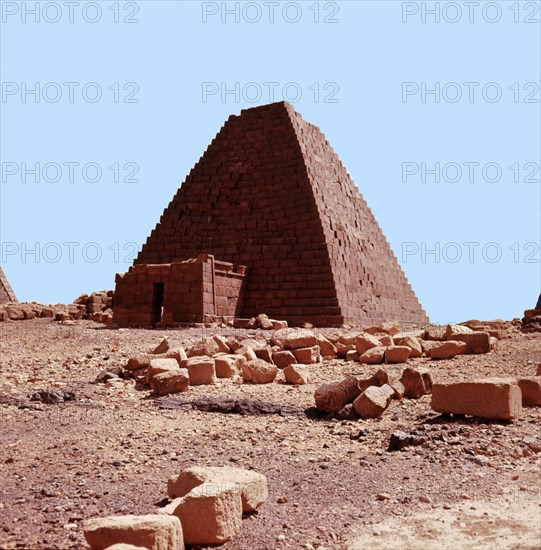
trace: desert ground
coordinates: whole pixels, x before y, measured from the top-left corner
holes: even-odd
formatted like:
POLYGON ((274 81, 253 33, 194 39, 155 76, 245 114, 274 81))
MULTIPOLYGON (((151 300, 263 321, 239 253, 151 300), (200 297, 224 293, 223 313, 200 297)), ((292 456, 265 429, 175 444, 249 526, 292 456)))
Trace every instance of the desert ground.
MULTIPOLYGON (((187 393, 158 398, 133 379, 96 380, 103 371, 119 371, 135 353, 152 351, 164 337, 186 345, 211 335, 268 340, 268 331, 220 327, 173 330, 112 329, 89 320, 61 322, 49 318, 1 323, 0 403, 1 423, 0 549, 85 549, 82 524, 84 519, 119 514, 148 514, 167 503, 166 479, 188 466, 233 465, 266 474, 270 498, 258 511, 244 518, 241 534, 220 548, 229 549, 473 549, 541 549, 541 407, 525 408, 520 418, 512 422, 442 416, 430 409, 430 394, 416 400, 394 401, 380 418, 369 420, 340 420, 314 410, 314 392, 321 384, 338 381, 349 374, 368 378, 378 367, 335 358, 308 367, 309 382, 295 387, 284 383, 281 375, 271 384, 237 384, 221 378, 216 385, 191 387, 187 393), (200 411, 189 403, 201 398, 218 396, 261 401, 268 405, 249 408, 244 414, 200 411), (389 437, 397 429, 423 438, 423 444, 388 452, 389 437)), ((541 359, 541 333, 523 334, 515 325, 490 353, 437 361, 424 357, 409 360, 408 365, 429 367, 434 383, 493 376, 533 376, 541 359)), ((405 365, 384 365, 390 373, 400 374, 405 365)))

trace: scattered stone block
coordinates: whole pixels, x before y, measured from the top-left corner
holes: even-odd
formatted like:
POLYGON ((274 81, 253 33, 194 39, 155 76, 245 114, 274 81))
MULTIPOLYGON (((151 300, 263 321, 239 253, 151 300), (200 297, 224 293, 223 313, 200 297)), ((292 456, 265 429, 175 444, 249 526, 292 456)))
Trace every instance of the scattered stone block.
POLYGON ((317 339, 311 330, 303 329, 297 329, 291 328, 289 329, 284 329, 275 333, 272 340, 274 344, 292 350, 302 348, 308 348, 317 345, 317 339))
POLYGON ((301 365, 296 364, 292 364, 285 368, 283 371, 286 383, 298 385, 303 385, 307 383, 308 379, 308 373, 306 368, 301 365))
POLYGON ((353 344, 347 345, 337 341, 334 345, 335 345, 337 352, 337 356, 341 358, 345 358, 346 357, 348 352, 351 351, 355 351, 355 345, 353 344))
POLYGON ((444 384, 434 384, 432 391, 432 401, 431 406, 433 410, 442 413, 467 415, 496 420, 514 420, 520 416, 522 409, 522 395, 520 387, 516 384, 509 383, 509 380, 494 378, 490 379, 444 384))
POLYGON ((235 354, 241 355, 245 357, 247 361, 252 361, 257 359, 257 357, 253 348, 247 345, 242 345, 242 346, 234 351, 235 354))
POLYGON ((417 399, 431 392, 432 388, 432 381, 429 369, 408 367, 403 372, 400 381, 403 385, 405 390, 403 395, 408 398, 417 399))
POLYGON ((372 386, 382 386, 387 383, 389 379, 388 374, 384 369, 380 368, 369 378, 363 380, 359 380, 358 385, 360 393, 361 393, 369 387, 372 386))
POLYGON ((167 339, 165 337, 153 351, 152 354, 160 354, 165 353, 170 350, 170 345, 167 339))
POLYGON ((404 346, 392 345, 387 347, 385 351, 385 363, 406 363, 410 355, 411 348, 404 346))
POLYGON ((257 384, 265 384, 273 382, 277 376, 278 368, 274 365, 260 359, 256 359, 248 361, 243 365, 242 375, 244 382, 249 382, 257 384))
POLYGON ((156 395, 165 395, 179 393, 187 391, 190 383, 188 371, 186 368, 178 369, 159 373, 153 376, 150 381, 151 388, 156 395))
POLYGON ((417 446, 421 445, 427 441, 427 437, 418 436, 413 434, 409 434, 400 430, 397 430, 391 434, 391 435, 387 451, 398 451, 408 446, 417 446))
POLYGON ((359 363, 370 364, 378 364, 383 363, 385 354, 385 348, 380 346, 369 349, 359 356, 359 363))
POLYGON ((213 358, 205 356, 192 356, 181 363, 181 367, 188 369, 190 384, 192 386, 216 384, 215 360, 213 358))
POLYGON ((242 500, 242 512, 251 512, 260 507, 268 498, 268 489, 266 476, 251 470, 233 467, 225 466, 223 467, 192 467, 181 471, 179 475, 171 477, 168 481, 168 496, 173 499, 183 497, 193 489, 203 484, 217 485, 221 488, 239 490, 242 500))
POLYGON ((273 325, 273 321, 269 319, 267 315, 265 314, 259 314, 256 318, 256 320, 257 326, 263 330, 271 330, 274 328, 273 325))
POLYGON ((92 550, 104 550, 112 545, 122 543, 144 548, 150 550, 180 550, 184 549, 183 535, 180 521, 176 517, 164 515, 146 515, 138 516, 127 515, 123 516, 113 516, 89 519, 84 522, 83 531, 86 540, 92 550))
POLYGON ((320 353, 322 357, 333 357, 337 355, 337 351, 335 345, 329 340, 324 336, 319 333, 316 337, 317 343, 320 349, 320 353))
POLYGON ((456 356, 465 352, 467 345, 465 342, 457 341, 447 341, 434 345, 427 349, 425 349, 427 356, 433 359, 439 360, 446 359, 450 359, 456 356))
POLYGON ((178 371, 180 368, 179 364, 177 360, 172 358, 160 358, 158 359, 152 359, 149 366, 147 370, 147 383, 150 383, 153 377, 158 374, 166 372, 174 371, 178 371))
POLYGON ((217 353, 221 353, 230 354, 231 350, 229 346, 226 342, 222 337, 218 335, 214 335, 212 338, 215 343, 216 344, 218 349, 217 353))
POLYGON ((354 343, 356 352, 361 355, 368 350, 372 348, 380 346, 380 343, 378 339, 370 334, 364 333, 357 336, 354 343))
POLYGON ((272 357, 272 352, 271 348, 269 346, 259 349, 254 349, 257 358, 261 359, 267 362, 272 364, 274 363, 272 357))
POLYGON ((353 401, 353 407, 356 413, 362 418, 377 418, 385 411, 393 397, 395 391, 388 385, 386 384, 380 387, 376 386, 370 386, 353 401))
POLYGON ((365 329, 365 333, 366 332, 370 334, 385 333, 392 336, 401 332, 402 328, 401 324, 399 322, 391 321, 387 321, 375 326, 372 326, 365 329))
POLYGON ((405 388, 403 384, 400 380, 396 379, 392 378, 394 379, 389 379, 388 384, 393 390, 394 392, 394 398, 398 400, 401 400, 404 396, 405 392, 405 388))
POLYGON ((242 376, 243 368, 246 363, 246 359, 244 356, 236 354, 229 354, 227 355, 219 355, 214 358, 216 375, 219 378, 232 378, 236 376, 242 376))
POLYGON ((319 362, 320 358, 320 350, 318 344, 310 347, 293 349, 292 352, 296 359, 297 363, 304 364, 315 364, 319 362))
POLYGON ((418 338, 414 336, 404 336, 400 337, 394 337, 393 340, 395 345, 402 346, 406 346, 410 348, 410 357, 415 358, 421 357, 423 353, 422 345, 418 338))
POLYGON ((393 338, 386 334, 378 335, 380 334, 376 335, 375 335, 379 341, 379 345, 384 347, 388 347, 393 345, 393 338))
POLYGON ((466 343, 466 350, 462 353, 469 354, 481 354, 490 352, 491 346, 490 336, 488 332, 476 332, 472 331, 471 333, 455 334, 453 340, 466 343))
POLYGON ((287 321, 281 320, 272 320, 273 329, 276 331, 281 330, 288 327, 288 325, 287 321))
POLYGON ((358 385, 358 379, 352 375, 339 382, 323 385, 316 389, 314 396, 316 407, 320 410, 326 412, 337 412, 349 403, 353 402, 360 393, 358 385))
POLYGON ((441 341, 445 339, 446 335, 446 327, 437 325, 435 326, 430 326, 425 328, 425 339, 429 341, 441 341))
POLYGON ((285 369, 288 366, 296 363, 296 359, 292 352, 288 350, 274 352, 272 356, 273 361, 276 366, 281 369, 285 369))
POLYGON ((205 338, 195 344, 187 350, 187 354, 188 358, 198 356, 206 356, 211 357, 220 351, 220 347, 214 339, 215 338, 205 338))
POLYGON ((470 328, 468 326, 456 324, 448 324, 445 330, 445 340, 457 340, 456 336, 467 334, 473 334, 474 331, 470 328))
POLYGON ((351 350, 346 353, 346 358, 345 356, 346 361, 351 361, 358 362, 360 357, 358 353, 354 350, 351 350))
POLYGON ((341 344, 348 346, 355 346, 356 339, 361 335, 364 333, 358 331, 354 331, 339 335, 338 340, 341 344))

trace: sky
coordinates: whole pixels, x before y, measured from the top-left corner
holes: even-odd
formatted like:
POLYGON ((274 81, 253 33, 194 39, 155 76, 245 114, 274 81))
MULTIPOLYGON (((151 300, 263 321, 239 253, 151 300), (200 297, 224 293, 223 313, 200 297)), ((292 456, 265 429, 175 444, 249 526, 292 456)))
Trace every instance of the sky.
POLYGON ((306 120, 320 127, 350 173, 373 212, 420 301, 433 322, 442 323, 476 319, 513 318, 534 307, 541 289, 540 104, 540 2, 455 2, 339 1, 257 2, 149 1, 127 2, 9 2, 1 0, 0 71, 1 264, 20 302, 68 303, 83 293, 114 288, 114 273, 126 271, 175 192, 230 114, 239 114, 242 109, 288 99, 306 120))

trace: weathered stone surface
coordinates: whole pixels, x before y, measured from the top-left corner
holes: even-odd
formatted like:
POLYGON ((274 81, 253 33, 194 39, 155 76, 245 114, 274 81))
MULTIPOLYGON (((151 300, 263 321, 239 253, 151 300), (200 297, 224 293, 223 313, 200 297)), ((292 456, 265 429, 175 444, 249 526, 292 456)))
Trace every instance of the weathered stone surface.
POLYGON ((125 516, 113 516, 89 519, 84 522, 83 529, 85 538, 92 550, 104 550, 114 544, 122 543, 145 548, 149 550, 180 550, 184 548, 182 529, 178 518, 165 515, 149 515, 135 516, 127 515, 125 516))
POLYGON ((393 379, 389 379, 388 384, 393 390, 394 392, 394 398, 398 400, 401 400, 404 396, 405 392, 405 388, 402 382, 395 378, 391 378, 393 379))
POLYGON ((407 346, 397 346, 392 345, 387 347, 385 351, 385 363, 406 363, 410 355, 411 348, 407 346))
POLYGON ((195 344, 186 351, 188 358, 198 356, 206 356, 211 357, 220 351, 220 347, 217 343, 213 338, 205 338, 195 344))
POLYGON ((360 355, 359 360, 361 363, 370 364, 378 364, 383 363, 385 354, 385 347, 374 347, 366 351, 360 355))
POLYGON ((431 346, 427 350, 425 347, 425 352, 429 358, 440 360, 443 359, 450 359, 456 356, 465 352, 467 345, 465 342, 455 341, 447 341, 431 346))
POLYGON ((271 321, 266 314, 259 314, 256 318, 256 320, 257 326, 263 330, 271 330, 274 328, 272 319, 271 321))
POLYGON ((147 373, 147 383, 150 383, 153 377, 158 374, 173 371, 177 371, 181 368, 177 360, 172 358, 160 358, 158 359, 152 359, 148 368, 147 373))
POLYGON ((380 367, 370 378, 359 380, 358 385, 359 391, 361 393, 369 387, 372 386, 382 386, 388 382, 389 378, 387 371, 380 367))
POLYGON ((513 420, 520 416, 522 409, 522 395, 519 386, 502 379, 493 378, 482 380, 444 384, 434 384, 432 391, 432 401, 431 406, 433 410, 442 413, 461 414, 497 420, 513 420))
POLYGON ((153 376, 150 381, 151 388, 156 395, 165 395, 179 393, 189 390, 189 377, 188 370, 184 368, 176 370, 173 370, 159 373, 153 376))
POLYGON ((215 384, 217 382, 215 368, 215 361, 213 358, 204 356, 193 356, 182 362, 181 366, 187 369, 189 374, 190 384, 191 386, 215 384))
POLYGON ((258 349, 254 349, 257 358, 261 359, 269 363, 274 364, 274 362, 272 356, 273 352, 270 346, 266 346, 266 347, 258 349))
POLYGON ((242 376, 243 368, 246 363, 246 359, 244 356, 236 354, 228 354, 226 355, 218 355, 214 357, 216 376, 219 378, 232 378, 236 376, 242 376))
POLYGON ((370 386, 353 401, 353 407, 356 413, 362 418, 377 418, 385 411, 393 397, 395 391, 388 385, 386 384, 380 387, 376 386, 370 386))
POLYGON ((345 405, 352 402, 360 393, 358 385, 358 380, 355 376, 350 376, 337 383, 321 385, 314 393, 316 407, 321 411, 330 412, 337 412, 342 409, 345 405))
POLYGON ((244 345, 234 351, 234 355, 235 354, 241 355, 245 357, 247 361, 252 361, 257 359, 257 357, 253 348, 246 344, 244 345))
POLYGON ((380 343, 378 339, 370 334, 364 333, 357 336, 354 341, 355 347, 356 352, 361 355, 368 350, 372 348, 380 346, 380 343))
POLYGON ((393 345, 393 339, 390 335, 386 334, 377 334, 375 335, 379 342, 379 345, 384 347, 388 347, 393 345))
POLYGON ((410 357, 414 358, 421 357, 423 353, 422 345, 417 337, 413 336, 404 336, 400 337, 394 337, 393 340, 395 345, 402 346, 406 346, 410 348, 410 357))
POLYGON ((296 364, 296 359, 292 352, 288 350, 274 352, 272 356, 274 364, 279 368, 283 369, 292 364, 296 364))
POLYGON ((453 340, 466 343, 466 350, 462 353, 469 354, 481 354, 490 352, 491 346, 490 336, 488 332, 476 332, 472 331, 471 333, 458 334, 454 335, 453 340))
POLYGON ((520 387, 522 395, 522 406, 537 406, 541 405, 541 376, 533 376, 531 377, 523 377, 519 378, 509 377, 502 377, 497 379, 501 381, 510 384, 515 384, 520 387))
POLYGON ((356 339, 361 335, 364 334, 362 331, 355 330, 357 331, 351 331, 346 333, 340 334, 338 338, 338 342, 346 346, 355 346, 356 339))
POLYGON ((367 327, 364 331, 370 334, 383 333, 393 336, 401 332, 402 330, 402 326, 399 322, 393 321, 387 321, 375 326, 367 327))
POLYGON ((318 344, 310 347, 293 349, 292 352, 296 359, 297 363, 304 364, 315 364, 319 362, 320 358, 320 350, 318 344))
POLYGON ((408 367, 403 372, 400 381, 403 385, 405 390, 403 395, 408 398, 417 399, 426 394, 430 394, 432 387, 432 381, 429 369, 408 367))
POLYGON ((165 337, 153 351, 152 354, 160 354, 165 353, 170 349, 170 345, 167 339, 165 337))
POLYGON ((278 368, 274 365, 270 364, 263 360, 255 358, 255 360, 247 361, 243 368, 242 374, 244 382, 249 382, 257 384, 264 384, 273 382, 277 376, 278 368))
POLYGON ((161 514, 170 514, 180 520, 185 543, 191 545, 211 545, 222 544, 230 540, 240 533, 242 526, 242 502, 240 492, 234 488, 222 488, 218 485, 205 483, 193 489, 183 497, 175 499, 163 509, 157 510, 161 514))
POLYGON ((308 380, 308 373, 307 368, 297 364, 292 364, 287 367, 283 370, 284 376, 286 383, 300 385, 306 384, 308 380))
POLYGON ((320 353, 322 357, 333 357, 337 355, 337 351, 335 345, 324 336, 321 333, 316 335, 317 344, 320 349, 320 353))
POLYGON ((312 331, 305 329, 299 329, 289 328, 282 331, 277 331, 273 338, 273 342, 279 339, 282 343, 281 346, 292 350, 302 348, 308 348, 317 345, 317 339, 315 335, 312 331))
POLYGON ((351 350, 346 353, 346 358, 345 356, 346 361, 353 361, 358 362, 360 357, 358 353, 354 350, 351 350))
POLYGON ((429 341, 441 341, 445 339, 446 333, 446 327, 437 325, 433 326, 429 326, 425 328, 425 339, 429 341))
POLYGON ((456 324, 450 324, 446 326, 445 335, 445 340, 457 340, 455 336, 467 334, 472 334, 474 331, 470 328, 468 326, 456 324))
MULTIPOLYGON (((168 481, 168 496, 173 499, 183 497, 195 488, 203 484, 215 485, 222 489, 239 491, 242 499, 242 512, 250 512, 256 510, 268 499, 268 489, 266 476, 251 470, 227 466, 221 467, 192 467, 182 470, 178 476, 171 477, 168 481)), ((206 488, 210 490, 211 486, 206 488)))
POLYGON ((218 348, 218 353, 221 353, 230 354, 231 352, 232 351, 227 343, 224 338, 218 335, 214 335, 212 338, 218 348))

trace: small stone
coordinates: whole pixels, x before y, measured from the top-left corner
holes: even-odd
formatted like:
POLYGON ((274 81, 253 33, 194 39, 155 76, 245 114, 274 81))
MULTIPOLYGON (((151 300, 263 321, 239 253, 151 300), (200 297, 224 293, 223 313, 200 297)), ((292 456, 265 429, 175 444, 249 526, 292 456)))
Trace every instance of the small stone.
POLYGON ((376 499, 380 501, 383 501, 391 499, 391 495, 387 493, 380 493, 376 495, 376 499))

